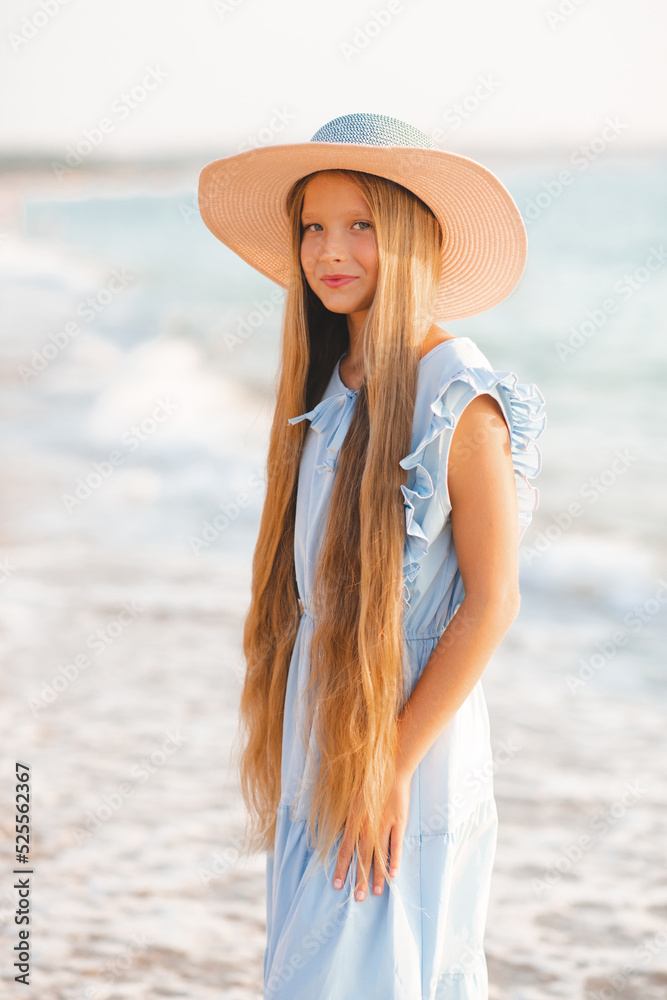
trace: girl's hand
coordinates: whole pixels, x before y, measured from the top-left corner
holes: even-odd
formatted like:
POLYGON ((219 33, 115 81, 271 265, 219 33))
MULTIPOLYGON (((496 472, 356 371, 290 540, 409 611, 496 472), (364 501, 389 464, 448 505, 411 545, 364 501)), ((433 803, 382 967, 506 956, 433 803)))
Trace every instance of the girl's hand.
MULTIPOLYGON (((390 877, 395 878, 398 873, 402 850, 403 838, 408 821, 411 781, 407 775, 399 774, 395 779, 393 787, 385 804, 382 817, 380 835, 384 857, 373 866, 373 893, 380 896, 384 887, 383 863, 391 846, 390 877)), ((338 854, 333 883, 334 888, 340 889, 344 883, 354 851, 354 845, 346 832, 343 837, 338 854)), ((369 839, 364 832, 367 824, 364 822, 358 844, 358 855, 370 873, 370 860, 367 855, 370 849, 369 839)), ((368 887, 368 881, 364 878, 360 865, 358 865, 355 898, 360 901, 364 900, 368 887)))

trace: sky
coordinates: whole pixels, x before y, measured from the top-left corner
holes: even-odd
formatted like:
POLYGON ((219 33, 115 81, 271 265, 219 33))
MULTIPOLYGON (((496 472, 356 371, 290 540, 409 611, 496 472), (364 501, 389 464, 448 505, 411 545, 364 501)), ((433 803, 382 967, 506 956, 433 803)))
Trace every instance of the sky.
POLYGON ((254 145, 308 140, 324 122, 352 111, 373 111, 406 120, 431 135, 441 148, 463 152, 480 147, 512 150, 575 149, 606 136, 624 150, 667 145, 667 61, 664 57, 667 8, 662 0, 460 0, 443 4, 442 0, 340 0, 326 4, 303 0, 66 0, 17 0, 3 5, 0 24, 0 155, 64 155, 69 145, 90 141, 95 158, 165 157, 202 151, 231 152, 254 145))

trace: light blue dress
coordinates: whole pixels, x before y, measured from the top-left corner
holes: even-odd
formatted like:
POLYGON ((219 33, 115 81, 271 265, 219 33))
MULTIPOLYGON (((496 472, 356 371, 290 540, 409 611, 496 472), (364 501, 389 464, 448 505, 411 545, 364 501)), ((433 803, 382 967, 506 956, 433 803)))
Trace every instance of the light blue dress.
MULTIPOLYGON (((264 998, 273 1000, 487 1000, 488 982, 483 942, 497 830, 489 720, 481 679, 421 761, 411 781, 409 817, 398 876, 376 897, 370 885, 364 901, 355 901, 356 851, 342 889, 333 889, 334 852, 327 873, 315 860, 307 829, 307 798, 296 798, 300 786, 307 788, 313 769, 300 736, 300 694, 307 680, 313 620, 309 604, 317 554, 335 475, 337 456, 351 422, 357 395, 340 380, 337 364, 321 400, 310 412, 292 417, 289 422, 310 421, 300 465, 295 528, 295 559, 298 590, 303 609, 288 675, 283 728, 281 793, 274 850, 267 854, 267 944, 264 956, 264 998)), ((520 535, 530 521, 539 496, 528 480, 539 473, 541 458, 536 442, 544 428, 543 397, 534 385, 518 384, 515 374, 495 370, 472 340, 466 337, 442 342, 421 359, 410 452, 400 463, 408 472, 408 486, 402 486, 406 518, 404 558, 404 617, 406 697, 464 596, 452 538, 446 480, 448 450, 457 419, 471 398, 487 392, 499 402, 509 427, 519 502, 520 535)))

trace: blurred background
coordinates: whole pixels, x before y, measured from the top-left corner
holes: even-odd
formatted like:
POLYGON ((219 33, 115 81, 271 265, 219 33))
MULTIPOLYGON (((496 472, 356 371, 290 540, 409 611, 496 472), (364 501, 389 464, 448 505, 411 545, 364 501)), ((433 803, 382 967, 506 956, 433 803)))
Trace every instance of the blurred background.
POLYGON ((487 933, 490 1000, 657 998, 667 995, 667 877, 664 864, 665 636, 667 617, 666 425, 667 155, 665 8, 654 0, 523 0, 445 4, 429 0, 340 1, 332 7, 287 0, 208 0, 204 2, 17 0, 2 9, 0 81, 0 545, 2 827, 7 835, 0 897, 3 997, 14 994, 14 762, 31 765, 31 983, 43 1000, 260 997, 265 927, 264 858, 240 856, 244 813, 230 757, 243 669, 241 645, 277 366, 283 292, 216 241, 198 217, 198 173, 208 161, 252 147, 304 141, 333 117, 360 110, 394 115, 428 132, 439 146, 482 161, 506 184, 527 223, 529 252, 526 274, 511 298, 490 312, 441 326, 475 341, 493 364, 539 386, 546 400, 548 427, 541 440, 540 507, 521 545, 522 612, 484 674, 494 743, 500 830, 487 933))

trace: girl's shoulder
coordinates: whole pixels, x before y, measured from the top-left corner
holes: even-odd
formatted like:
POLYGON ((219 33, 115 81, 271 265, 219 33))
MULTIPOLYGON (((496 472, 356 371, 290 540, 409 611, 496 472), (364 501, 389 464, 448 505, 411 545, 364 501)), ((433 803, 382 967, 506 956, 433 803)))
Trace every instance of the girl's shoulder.
POLYGON ((411 472, 408 494, 416 489, 415 497, 421 502, 433 492, 433 478, 442 479, 445 475, 450 443, 458 420, 469 402, 478 395, 489 393, 499 403, 510 433, 512 453, 519 492, 521 524, 527 525, 538 501, 538 493, 527 481, 540 473, 541 456, 537 443, 545 428, 544 398, 536 385, 521 383, 514 372, 495 369, 478 346, 468 337, 444 339, 421 359, 410 453, 400 461, 400 465, 411 472))
MULTIPOLYGON (((467 370, 483 373, 493 371, 491 363, 474 341, 467 337, 453 337, 442 340, 420 359, 418 390, 421 394, 444 389, 454 376, 467 370)), ((483 382, 487 380, 483 377, 483 382)))
POLYGON ((544 399, 537 385, 521 383, 514 372, 496 369, 474 341, 467 337, 457 337, 443 340, 422 357, 419 366, 419 378, 413 430, 413 452, 421 449, 444 431, 452 432, 459 416, 469 401, 477 395, 487 393, 493 395, 500 403, 511 432, 533 440, 540 436, 545 426, 544 399))

